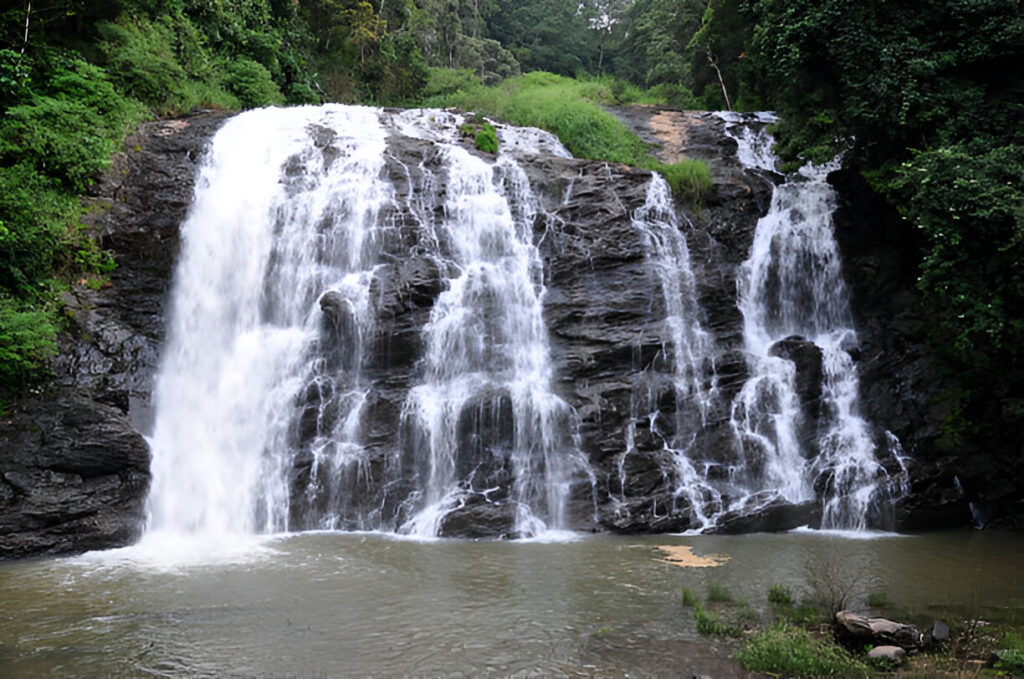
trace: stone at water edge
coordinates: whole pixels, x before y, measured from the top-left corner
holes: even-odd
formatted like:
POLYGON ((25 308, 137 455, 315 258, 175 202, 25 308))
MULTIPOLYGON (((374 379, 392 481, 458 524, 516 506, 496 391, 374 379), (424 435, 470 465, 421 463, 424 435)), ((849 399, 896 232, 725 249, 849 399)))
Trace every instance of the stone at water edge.
POLYGON ((924 645, 937 645, 942 646, 948 644, 951 638, 949 625, 942 621, 934 620, 931 629, 925 634, 924 641, 924 645))
POLYGON ((880 618, 868 618, 849 611, 844 610, 836 613, 835 619, 838 624, 855 638, 869 640, 873 643, 885 645, 892 644, 898 645, 904 649, 918 649, 921 645, 921 635, 915 626, 900 623, 880 618))
POLYGON ((902 665, 906 660, 907 655, 905 650, 898 646, 885 645, 887 646, 878 646, 871 649, 868 653, 869 660, 881 660, 894 665, 902 665))

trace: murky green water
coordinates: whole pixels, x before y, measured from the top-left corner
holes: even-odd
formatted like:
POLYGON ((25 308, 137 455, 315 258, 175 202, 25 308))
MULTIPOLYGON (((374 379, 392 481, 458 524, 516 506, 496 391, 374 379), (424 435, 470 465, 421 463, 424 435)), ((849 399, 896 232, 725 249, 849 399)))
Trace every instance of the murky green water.
POLYGON ((809 564, 819 572, 826 560, 836 565, 861 596, 884 590, 892 603, 910 608, 942 608, 1024 606, 1024 538, 1010 534, 962 532, 856 540, 817 534, 725 536, 591 537, 564 543, 412 542, 373 535, 310 534, 271 539, 263 552, 229 563, 175 566, 124 555, 0 564, 0 673, 9 677, 121 674, 167 676, 196 675, 334 676, 362 675, 601 674, 609 676, 655 672, 728 675, 738 670, 724 659, 731 651, 726 643, 704 639, 695 633, 691 610, 681 607, 680 590, 685 586, 703 594, 710 581, 725 582, 735 596, 763 609, 768 586, 777 582, 802 592, 809 564), (718 568, 684 569, 660 561, 659 545, 691 545, 696 554, 725 554, 731 558, 718 568))

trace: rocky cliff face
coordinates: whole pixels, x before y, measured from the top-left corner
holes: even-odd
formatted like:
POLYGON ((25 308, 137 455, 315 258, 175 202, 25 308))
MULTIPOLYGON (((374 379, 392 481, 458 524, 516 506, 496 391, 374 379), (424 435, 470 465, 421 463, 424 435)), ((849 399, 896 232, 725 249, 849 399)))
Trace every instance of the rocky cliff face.
POLYGON ((78 552, 130 544, 139 536, 144 518, 144 503, 149 484, 149 451, 142 434, 148 433, 150 419, 148 401, 163 330, 163 309, 178 244, 178 229, 191 201, 196 165, 210 136, 223 120, 222 114, 145 124, 126 144, 89 198, 93 208, 88 217, 103 235, 103 247, 113 252, 118 265, 108 288, 97 291, 79 285, 65 295, 67 330, 60 338, 60 354, 54 363, 55 381, 45 393, 18 403, 5 415, 0 440, 0 558, 78 552))
MULTIPOLYGON (((95 222, 119 264, 106 290, 75 289, 65 300, 69 322, 55 366, 57 379, 48 394, 18 404, 6 418, 0 448, 0 556, 72 552, 128 544, 140 533, 149 478, 146 435, 151 428, 150 393, 163 333, 165 304, 178 245, 178 228, 189 206, 198 160, 224 115, 206 115, 145 125, 129 142, 93 196, 95 222)), ((544 315, 557 374, 554 390, 579 416, 578 444, 594 471, 593 485, 573 490, 573 525, 624 531, 682 530, 691 526, 691 514, 665 459, 665 439, 685 423, 636 418, 636 388, 663 359, 666 337, 660 327, 667 313, 633 214, 646 202, 650 173, 621 166, 544 156, 524 166, 544 205, 533 232, 544 259, 544 315), (633 454, 623 452, 629 438, 633 454)), ((854 179, 841 173, 835 179, 843 200, 835 221, 861 341, 857 356, 867 417, 899 438, 907 455, 923 461, 911 469, 914 493, 900 506, 900 526, 966 525, 970 521, 969 500, 953 470, 941 463, 934 447, 945 413, 937 396, 946 388, 924 341, 927 324, 911 281, 910 239, 854 179)), ((702 324, 713 341, 716 400, 706 412, 697 445, 708 450, 729 451, 729 406, 748 376, 736 290, 737 269, 749 252, 757 220, 766 212, 776 177, 744 170, 735 158, 735 142, 723 135, 722 120, 708 114, 634 110, 623 114, 662 145, 667 160, 698 156, 711 164, 715 185, 700 210, 684 209, 682 228, 688 242, 702 324)), ((364 367, 374 382, 363 435, 366 448, 379 451, 363 472, 380 480, 400 438, 401 410, 424 349, 421 330, 446 279, 434 259, 406 255, 417 231, 414 214, 387 214, 390 225, 375 296, 380 322, 364 367)), ((445 534, 483 536, 508 535, 511 519, 486 497, 469 495, 463 507, 445 518, 445 534)), ((768 505, 756 513, 722 517, 719 530, 737 532, 786 528, 815 520, 815 506, 768 505)), ((772 350, 795 363, 805 410, 812 412, 820 395, 821 355, 794 337, 772 350)), ((388 173, 400 192, 412 193, 420 183, 407 168, 430 167, 431 144, 405 139, 390 143, 388 173)), ((310 486, 312 458, 299 453, 293 467, 294 492, 314 500, 295 503, 290 521, 297 528, 313 525, 318 504, 329 500, 310 486)), ((299 450, 323 428, 324 393, 301 393, 294 437, 299 450)), ((327 294, 320 301, 326 346, 345 335, 346 316, 327 294)), ((386 508, 412 479, 405 477, 381 486, 354 503, 386 508)), ((652 385, 648 393, 661 412, 682 412, 673 401, 676 391, 652 385)), ((507 485, 504 468, 479 466, 480 479, 507 485)), ((500 397, 478 411, 476 416, 502 422, 500 397)), ((492 442, 476 439, 466 444, 482 454, 500 445, 500 426, 492 442)), ((335 346, 324 360, 344 362, 344 346, 335 346)), ((323 153, 331 153, 331 139, 324 133, 323 153)))

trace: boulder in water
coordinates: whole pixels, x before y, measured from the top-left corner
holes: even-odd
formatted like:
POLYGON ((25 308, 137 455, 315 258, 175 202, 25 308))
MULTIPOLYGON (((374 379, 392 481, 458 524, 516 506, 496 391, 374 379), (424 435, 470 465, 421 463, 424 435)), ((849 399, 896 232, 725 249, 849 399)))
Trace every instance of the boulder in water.
POLYGON ((442 537, 505 539, 513 539, 518 537, 515 527, 516 521, 516 504, 511 501, 491 502, 483 493, 473 493, 466 496, 457 508, 450 511, 442 518, 438 533, 442 537))
POLYGON ((767 505, 731 511, 722 516, 718 521, 713 532, 723 534, 739 534, 757 532, 783 532, 803 526, 820 526, 822 515, 821 504, 814 500, 795 504, 788 502, 782 498, 776 498, 767 505))

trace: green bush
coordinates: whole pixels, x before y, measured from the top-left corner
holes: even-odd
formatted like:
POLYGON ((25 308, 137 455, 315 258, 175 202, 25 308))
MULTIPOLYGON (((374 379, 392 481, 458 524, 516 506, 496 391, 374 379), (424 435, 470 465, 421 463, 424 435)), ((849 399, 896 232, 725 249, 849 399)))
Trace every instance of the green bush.
POLYGON ((321 103, 320 97, 316 93, 310 86, 304 83, 296 82, 291 84, 287 92, 286 99, 286 103, 295 105, 310 104, 315 105, 321 103))
POLYGON ((57 329, 50 314, 45 311, 25 308, 10 298, 0 295, 0 383, 15 393, 47 376, 46 361, 57 353, 56 338, 57 329))
POLYGON ((93 176, 107 167, 117 144, 130 127, 143 118, 143 108, 137 103, 118 94, 102 70, 74 56, 56 55, 49 60, 50 71, 43 73, 44 86, 22 97, 21 103, 9 108, 0 121, 0 163, 7 165, 28 164, 47 176, 59 179, 69 191, 82 192, 90 185, 93 176))
POLYGON ((994 651, 996 659, 994 666, 997 670, 1004 671, 1016 676, 1024 676, 1024 641, 1018 634, 1008 634, 1004 640, 1005 647, 994 651))
POLYGON ((177 60, 174 47, 175 35, 168 21, 152 21, 123 14, 117 22, 103 21, 96 24, 101 38, 100 47, 106 57, 108 70, 127 93, 155 108, 166 111, 169 103, 180 103, 184 98, 184 84, 188 78, 184 70, 177 60))
POLYGON ((273 81, 270 72, 261 64, 248 58, 241 58, 227 66, 224 81, 225 87, 237 96, 244 109, 284 103, 284 99, 278 87, 273 81))
POLYGON ((693 607, 697 605, 699 601, 697 596, 691 589, 683 587, 682 592, 682 602, 684 606, 693 607))
POLYGON ((838 646, 815 638, 805 630, 783 623, 779 623, 759 632, 750 638, 736 657, 747 670, 769 674, 797 677, 841 676, 846 677, 867 676, 869 668, 838 646))
POLYGON ((25 162, 11 167, 0 167, 0 290, 6 290, 26 300, 37 300, 45 288, 44 280, 50 277, 61 253, 65 235, 77 212, 77 202, 74 197, 62 191, 58 182, 42 174, 25 162))
POLYGON ((684 200, 693 204, 699 203, 713 185, 710 169, 705 162, 693 159, 688 159, 671 165, 658 164, 653 168, 660 172, 668 182, 675 194, 684 200))
POLYGON ((743 632, 742 628, 722 619, 710 612, 698 603, 694 607, 694 615, 697 631, 701 634, 707 636, 722 636, 737 637, 742 636, 743 632))

